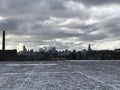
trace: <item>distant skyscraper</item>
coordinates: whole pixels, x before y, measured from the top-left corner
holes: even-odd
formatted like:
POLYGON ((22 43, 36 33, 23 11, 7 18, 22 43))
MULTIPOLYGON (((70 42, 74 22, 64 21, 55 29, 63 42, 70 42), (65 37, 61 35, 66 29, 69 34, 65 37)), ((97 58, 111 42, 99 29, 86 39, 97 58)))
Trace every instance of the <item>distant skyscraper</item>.
POLYGON ((25 53, 27 50, 25 46, 23 46, 23 52, 25 53))
POLYGON ((92 51, 91 46, 89 43, 88 50, 89 52, 92 51))

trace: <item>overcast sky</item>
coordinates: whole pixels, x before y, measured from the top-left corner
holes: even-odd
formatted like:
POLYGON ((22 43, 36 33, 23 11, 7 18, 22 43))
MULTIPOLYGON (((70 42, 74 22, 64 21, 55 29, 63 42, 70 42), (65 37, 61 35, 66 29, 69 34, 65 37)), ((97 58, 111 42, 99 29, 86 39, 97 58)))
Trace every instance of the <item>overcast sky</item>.
MULTIPOLYGON (((32 49, 32 48, 36 50, 44 46, 55 46, 59 49, 72 49, 81 50, 88 47, 88 44, 91 44, 93 49, 111 49, 120 48, 120 0, 0 0, 0 33, 1 31, 0 38, 1 36, 0 41, 3 41, 2 40, 2 30, 6 30, 6 49, 16 49, 20 50, 24 44, 28 49, 32 49)), ((0 43, 1 46, 1 42, 0 43)))

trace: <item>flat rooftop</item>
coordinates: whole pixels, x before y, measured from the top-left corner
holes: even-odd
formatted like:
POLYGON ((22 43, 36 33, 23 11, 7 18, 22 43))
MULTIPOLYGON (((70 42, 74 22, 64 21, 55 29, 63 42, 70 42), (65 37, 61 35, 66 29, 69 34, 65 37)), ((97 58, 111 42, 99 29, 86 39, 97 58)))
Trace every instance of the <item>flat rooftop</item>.
POLYGON ((115 61, 114 60, 112 61, 79 61, 80 60, 73 61, 69 61, 65 60, 67 61, 18 61, 20 62, 14 61, 1 61, 0 64, 0 90, 120 90, 120 62, 119 60, 115 61))

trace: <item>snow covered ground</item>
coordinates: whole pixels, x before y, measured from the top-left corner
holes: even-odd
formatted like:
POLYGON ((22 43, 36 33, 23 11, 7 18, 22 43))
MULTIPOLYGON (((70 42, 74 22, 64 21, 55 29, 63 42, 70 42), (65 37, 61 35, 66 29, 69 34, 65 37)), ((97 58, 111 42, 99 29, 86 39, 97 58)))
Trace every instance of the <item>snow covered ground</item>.
POLYGON ((81 60, 83 61, 78 60, 74 61, 74 60, 69 61, 67 60, 65 61, 33 61, 35 62, 29 61, 19 61, 21 62, 9 61, 6 62, 2 61, 0 63, 0 90, 120 90, 120 62, 119 60, 115 60, 107 61, 109 60, 103 61, 87 61, 81 60))

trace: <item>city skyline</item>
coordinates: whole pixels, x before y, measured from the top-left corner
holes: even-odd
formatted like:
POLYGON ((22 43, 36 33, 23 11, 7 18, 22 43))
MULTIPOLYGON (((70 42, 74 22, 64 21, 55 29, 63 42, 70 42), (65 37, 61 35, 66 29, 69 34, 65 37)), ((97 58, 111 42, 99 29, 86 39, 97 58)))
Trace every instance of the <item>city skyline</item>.
POLYGON ((32 49, 37 50, 42 47, 47 46, 56 46, 56 48, 61 49, 68 49, 72 50, 74 49, 78 50, 87 49, 88 45, 91 44, 92 48, 95 49, 113 49, 120 48, 120 32, 119 28, 120 28, 119 24, 120 20, 120 12, 119 7, 120 1, 118 0, 106 0, 108 1, 100 0, 91 0, 93 1, 85 0, 39 0, 41 1, 35 0, 3 0, 5 1, 0 1, 0 28, 1 32, 0 37, 0 44, 2 48, 2 31, 5 30, 6 32, 6 49, 11 49, 16 48, 18 51, 21 50, 24 45, 29 49, 32 49))

